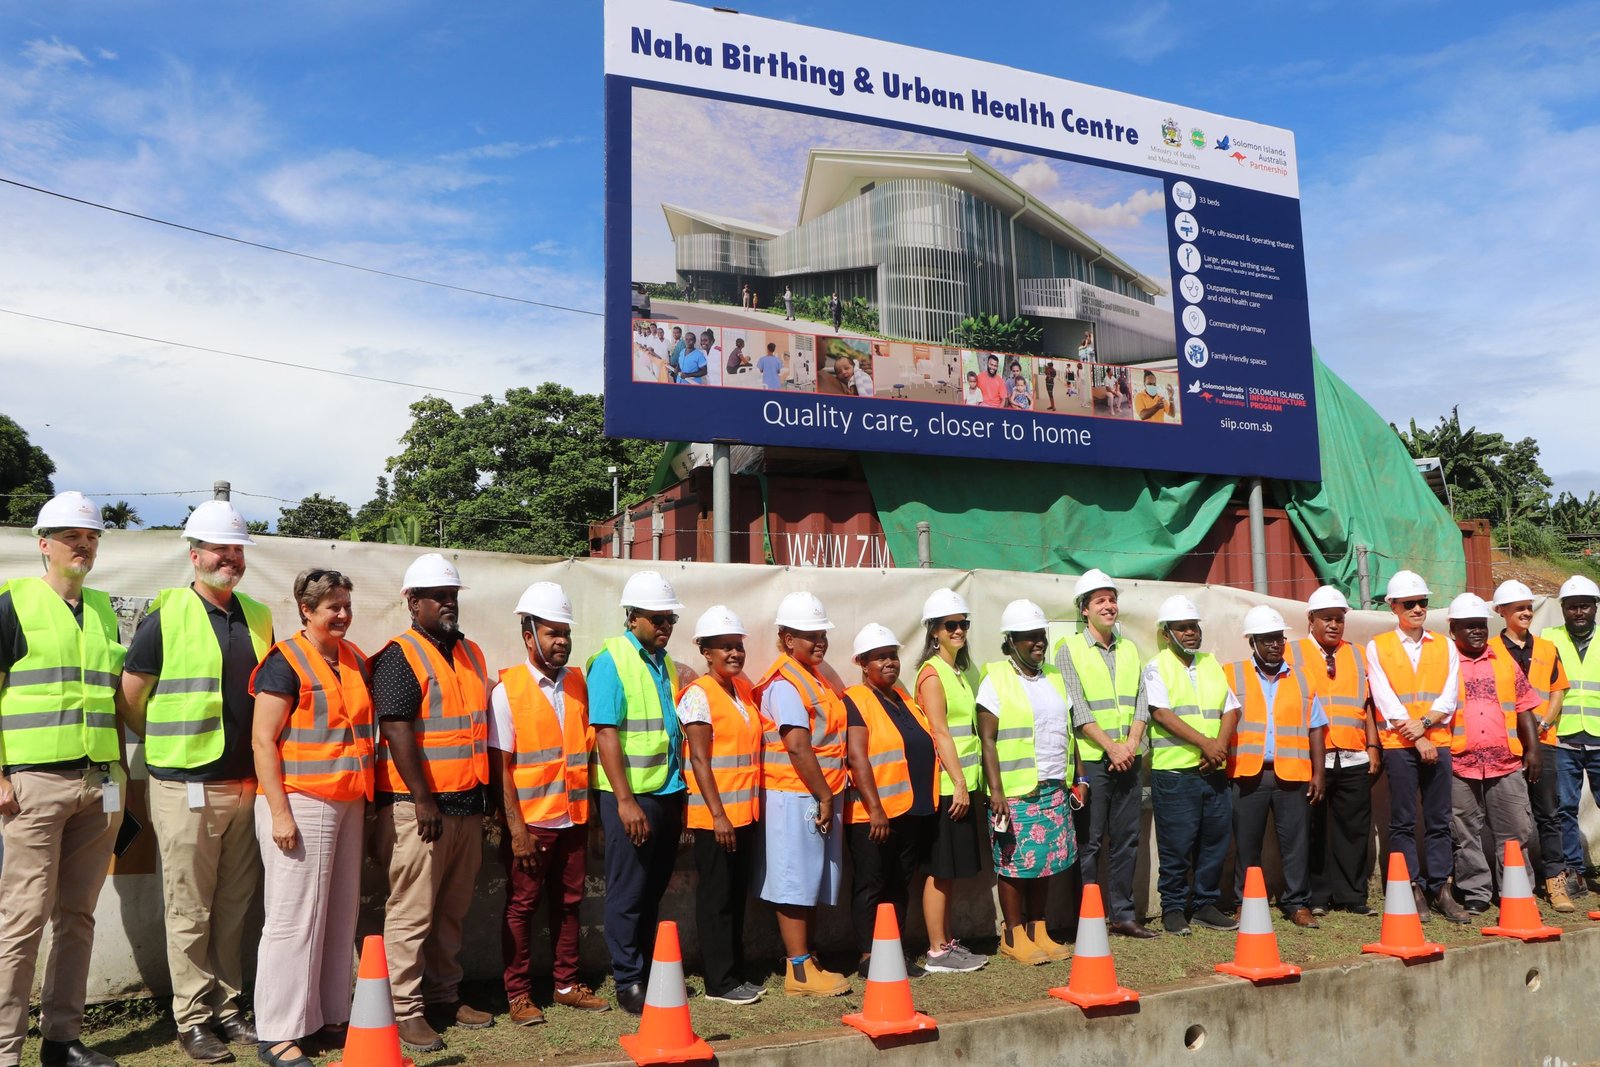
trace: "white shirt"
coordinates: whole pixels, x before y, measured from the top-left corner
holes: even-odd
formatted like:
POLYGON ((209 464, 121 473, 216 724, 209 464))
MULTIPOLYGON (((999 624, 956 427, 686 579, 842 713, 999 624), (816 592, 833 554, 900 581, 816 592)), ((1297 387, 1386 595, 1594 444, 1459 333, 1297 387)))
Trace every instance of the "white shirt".
MULTIPOLYGON (((1367 671, 1370 692, 1375 706, 1392 727, 1409 720, 1410 716, 1405 706, 1399 700, 1381 665, 1375 641, 1369 641, 1366 647, 1367 671)), ((1459 672, 1459 655, 1452 641, 1445 641, 1448 657, 1448 671, 1443 691, 1432 703, 1430 708, 1436 726, 1450 722, 1456 709, 1459 672)), ((1446 639, 1424 629, 1421 640, 1413 640, 1397 627, 1401 643, 1414 669, 1420 661, 1423 644, 1446 639)))
MULTIPOLYGON (((712 721, 709 699, 704 689, 697 685, 691 685, 685 689, 678 701, 677 711, 680 722, 685 725, 699 723, 710 725, 712 721)), ((752 721, 753 710, 745 706, 744 702, 736 697, 730 697, 747 723, 752 721)))
MULTIPOLYGON (((1162 708, 1171 710, 1172 705, 1168 691, 1156 665, 1154 658, 1144 669, 1143 677, 1148 705, 1151 709, 1162 708)), ((1224 714, 1241 709, 1240 703, 1230 688, 1226 692, 1226 697, 1223 709, 1224 714)), ((1198 693, 1198 683, 1194 662, 1192 661, 1185 668, 1198 693)))
MULTIPOLYGON (((491 709, 488 744, 490 748, 505 752, 516 752, 515 726, 508 696, 503 685, 497 682, 491 694, 491 709)), ((527 665, 540 691, 550 703, 555 712, 558 723, 563 730, 565 721, 564 693, 561 685, 568 668, 563 667, 553 676, 546 675, 543 670, 529 659, 527 665)), ((563 816, 557 819, 537 822, 529 825, 550 829, 564 829, 575 825, 569 817, 563 816)))
MULTIPOLYGON (((1017 671, 1018 677, 1028 698, 1034 717, 1034 742, 1036 769, 1040 781, 1051 780, 1064 781, 1067 776, 1067 747, 1069 735, 1069 704, 1041 672, 1029 679, 1017 671)), ((999 701, 991 680, 985 677, 976 694, 976 703, 992 711, 999 709, 999 701)))
POLYGON ((871 397, 875 395, 875 388, 870 374, 866 373, 859 362, 855 362, 852 380, 856 391, 856 395, 863 397, 871 397))

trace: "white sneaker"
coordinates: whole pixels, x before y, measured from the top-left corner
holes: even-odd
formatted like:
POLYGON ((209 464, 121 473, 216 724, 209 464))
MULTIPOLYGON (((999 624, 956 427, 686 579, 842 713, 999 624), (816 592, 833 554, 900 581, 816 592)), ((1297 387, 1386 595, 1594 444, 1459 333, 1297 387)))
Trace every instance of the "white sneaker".
POLYGON ((926 957, 925 969, 930 972, 939 973, 965 973, 978 970, 987 964, 988 958, 971 952, 956 940, 950 940, 937 952, 929 952, 926 957))

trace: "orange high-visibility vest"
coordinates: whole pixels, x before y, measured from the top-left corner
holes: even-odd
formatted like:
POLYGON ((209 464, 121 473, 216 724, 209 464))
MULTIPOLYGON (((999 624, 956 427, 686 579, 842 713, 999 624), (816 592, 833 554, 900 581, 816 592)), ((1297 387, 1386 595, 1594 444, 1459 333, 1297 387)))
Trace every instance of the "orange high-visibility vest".
POLYGON ((1326 748, 1348 751, 1365 751, 1367 743, 1366 727, 1369 696, 1364 653, 1348 642, 1341 641, 1334 653, 1335 678, 1328 678, 1326 656, 1321 646, 1310 637, 1289 644, 1286 657, 1300 672, 1302 682, 1319 699, 1329 720, 1325 740, 1326 748))
MULTIPOLYGON (((679 694, 696 687, 704 691, 710 708, 712 735, 710 766, 715 786, 727 818, 734 827, 750 826, 759 816, 759 791, 761 780, 764 731, 757 702, 749 681, 741 674, 733 677, 738 705, 714 676, 708 673, 684 688, 679 694)), ((687 825, 693 829, 713 829, 713 819, 694 771, 688 745, 685 739, 683 765, 688 790, 687 825)))
POLYGON ((577 825, 586 824, 589 804, 589 765, 595 734, 589 724, 586 685, 582 671, 573 665, 566 668, 561 683, 564 716, 560 719, 534 677, 527 662, 499 672, 512 715, 515 740, 512 774, 522 820, 528 825, 553 822, 565 817, 577 825))
MULTIPOLYGON (((275 645, 301 681, 298 702, 278 736, 285 790, 315 796, 334 802, 373 798, 373 710, 365 655, 351 642, 340 640, 337 675, 303 631, 275 645)), ((255 672, 251 673, 251 693, 255 694, 255 672)))
POLYGON ((1264 688, 1253 661, 1232 662, 1226 669, 1229 684, 1241 705, 1239 721, 1230 745, 1227 763, 1228 775, 1237 778, 1261 774, 1264 765, 1267 715, 1272 714, 1275 742, 1274 771, 1277 778, 1287 781, 1309 781, 1312 773, 1309 744, 1312 694, 1303 681, 1301 672, 1293 665, 1278 677, 1271 709, 1267 707, 1264 688))
MULTIPOLYGON (((1420 719, 1431 713, 1433 703, 1443 692, 1449 674, 1448 641, 1435 633, 1424 639, 1418 664, 1414 669, 1402 644, 1400 632, 1396 629, 1378 635, 1373 642, 1386 678, 1398 699, 1407 709, 1410 719, 1420 719)), ((1414 743, 1386 725, 1386 719, 1378 719, 1380 741, 1383 749, 1414 748, 1414 743)), ((1426 738, 1435 745, 1446 746, 1450 744, 1451 728, 1446 724, 1440 724, 1427 731, 1426 738)))
MULTIPOLYGON (((869 761, 881 804, 887 817, 892 819, 909 811, 914 799, 914 791, 902 733, 885 708, 876 691, 869 685, 861 684, 848 688, 847 694, 855 704, 867 728, 869 761)), ((845 793, 845 822, 866 824, 869 820, 868 809, 853 785, 845 793)), ((921 728, 932 735, 924 713, 905 691, 896 686, 896 691, 921 728)), ((935 757, 932 776, 933 796, 937 797, 938 761, 935 757)))
MULTIPOLYGON (((836 795, 843 791, 846 783, 845 742, 847 726, 847 711, 841 694, 822 678, 812 674, 786 653, 779 656, 753 690, 758 702, 772 682, 781 678, 795 687, 810 717, 811 744, 829 790, 836 795)), ((787 792, 809 794, 809 789, 793 766, 776 722, 763 714, 765 748, 763 771, 764 788, 787 792)))
MULTIPOLYGON (((1532 711, 1536 722, 1545 718, 1549 703, 1555 692, 1564 691, 1571 687, 1555 644, 1548 640, 1531 634, 1527 636, 1532 646, 1529 670, 1526 677, 1540 701, 1540 706, 1532 711)), ((1552 726, 1539 735, 1541 743, 1553 745, 1558 743, 1556 727, 1552 726)), ((1503 633, 1496 637, 1509 657, 1509 647, 1503 633)))
MULTIPOLYGON (((1520 756, 1524 751, 1517 731, 1516 685, 1521 670, 1508 653, 1496 654, 1489 652, 1493 666, 1497 698, 1504 717, 1508 748, 1513 755, 1520 756)), ((1458 673, 1458 707, 1453 717, 1450 750, 1453 754, 1466 751, 1468 743, 1464 712, 1466 701, 1464 671, 1458 673)))
MULTIPOLYGON (((417 679, 422 693, 420 713, 411 721, 428 789, 432 793, 464 792, 488 783, 487 720, 489 686, 483 651, 466 637, 457 640, 448 663, 433 642, 412 629, 388 642, 400 648, 417 679)), ((376 771, 377 790, 390 793, 407 793, 411 791, 390 757, 389 747, 379 735, 376 771)))

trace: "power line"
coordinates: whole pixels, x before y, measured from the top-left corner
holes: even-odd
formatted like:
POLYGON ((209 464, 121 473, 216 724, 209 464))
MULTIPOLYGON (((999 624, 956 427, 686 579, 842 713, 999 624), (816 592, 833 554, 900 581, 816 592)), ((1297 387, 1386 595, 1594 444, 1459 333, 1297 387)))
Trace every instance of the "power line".
POLYGON ((230 357, 287 368, 328 374, 384 384, 395 385, 431 393, 448 393, 480 399, 484 394, 443 387, 438 387, 323 367, 318 367, 136 334, 123 331, 18 311, 0 306, 0 312, 18 317, 174 347, 230 357))
POLYGON ((356 264, 253 241, 119 208, 55 191, 1 176, 0 183, 85 206, 203 236, 316 262, 409 282, 441 288, 461 293, 602 318, 601 312, 476 289, 356 264))

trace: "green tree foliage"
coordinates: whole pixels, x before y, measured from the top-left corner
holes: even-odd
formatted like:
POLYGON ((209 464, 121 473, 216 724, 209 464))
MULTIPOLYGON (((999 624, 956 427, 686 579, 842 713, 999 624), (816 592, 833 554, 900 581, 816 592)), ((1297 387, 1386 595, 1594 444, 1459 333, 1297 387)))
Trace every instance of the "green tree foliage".
POLYGON ((112 504, 102 505, 102 520, 109 529, 127 530, 133 527, 142 526, 143 522, 135 506, 125 500, 119 500, 112 504))
POLYGON ((1440 460, 1444 479, 1450 488, 1453 511, 1458 519, 1485 518, 1498 527, 1541 522, 1548 515, 1551 480, 1540 465, 1538 444, 1530 437, 1510 443, 1502 434, 1482 431, 1461 424, 1458 410, 1453 407, 1449 417, 1441 417, 1437 426, 1430 429, 1419 428, 1414 418, 1406 431, 1395 430, 1414 458, 1436 457, 1440 460))
POLYGON ((354 522, 349 504, 314 492, 294 506, 280 509, 276 532, 281 536, 321 539, 344 539, 351 533, 354 522))
POLYGON ((1028 355, 1043 353, 1043 327, 1021 316, 1005 321, 995 314, 980 315, 963 319, 961 325, 949 334, 949 343, 967 348, 1028 355))
POLYGON ((1549 514, 1550 525, 1564 535, 1587 535, 1600 534, 1600 495, 1591 490, 1585 499, 1580 499, 1570 492, 1562 492, 1550 506, 1549 514))
POLYGON ((52 476, 56 470, 54 462, 42 449, 31 442, 25 430, 11 418, 0 413, 0 521, 31 526, 39 509, 55 492, 52 476))
POLYGON ((623 500, 640 498, 647 491, 659 445, 604 437, 602 399, 547 382, 535 389, 519 388, 507 391, 502 401, 488 397, 459 411, 440 398, 430 396, 412 405, 412 425, 401 438, 402 451, 388 461, 388 485, 380 481, 378 497, 361 509, 363 539, 396 541, 416 536, 425 544, 546 555, 574 555, 587 548, 587 523, 611 514, 611 479, 606 467, 617 466, 623 500))

